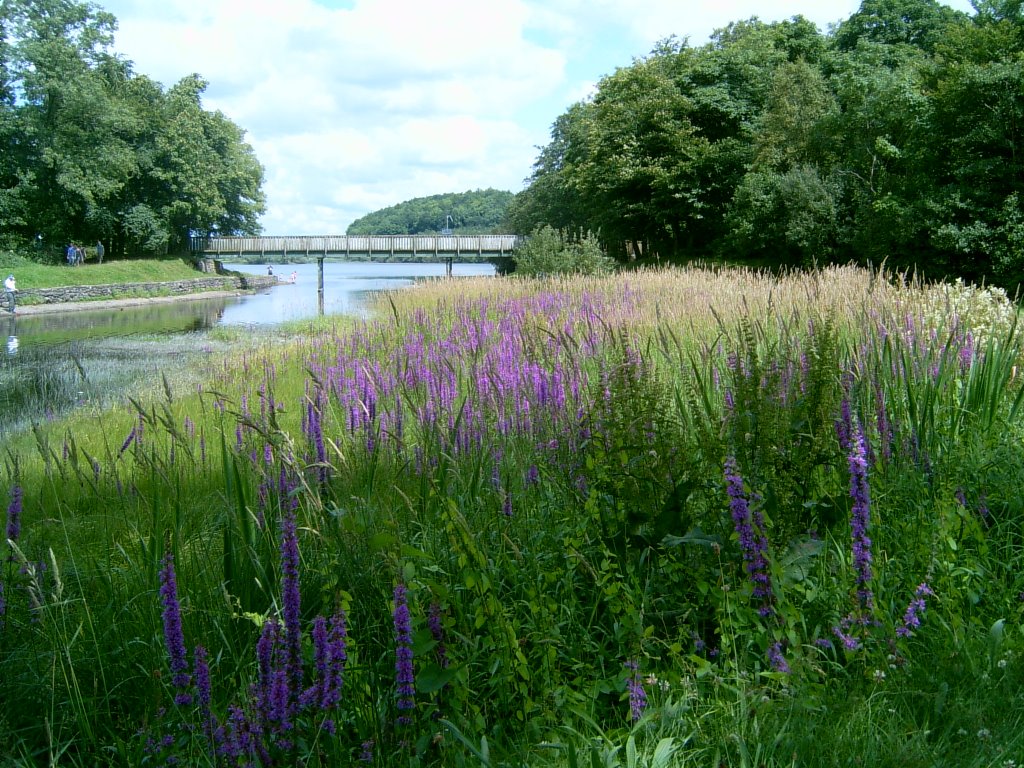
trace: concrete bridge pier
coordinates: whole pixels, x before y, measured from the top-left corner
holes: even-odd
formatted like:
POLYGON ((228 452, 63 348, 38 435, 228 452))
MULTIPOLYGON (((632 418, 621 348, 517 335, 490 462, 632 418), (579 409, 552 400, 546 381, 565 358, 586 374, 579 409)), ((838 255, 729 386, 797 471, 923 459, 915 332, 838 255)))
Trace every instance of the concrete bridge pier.
POLYGON ((318 269, 318 312, 320 316, 324 315, 324 257, 322 256, 317 257, 318 269))

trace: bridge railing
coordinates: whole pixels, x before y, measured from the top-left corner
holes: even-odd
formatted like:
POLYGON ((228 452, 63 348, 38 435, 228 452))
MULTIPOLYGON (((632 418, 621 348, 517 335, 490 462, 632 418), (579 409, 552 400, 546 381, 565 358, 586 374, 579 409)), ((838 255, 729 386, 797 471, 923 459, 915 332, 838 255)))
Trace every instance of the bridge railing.
POLYGON ((322 236, 236 237, 194 237, 191 241, 191 252, 215 255, 305 254, 310 256, 336 254, 392 254, 399 253, 422 254, 486 254, 509 255, 521 239, 516 235, 373 235, 369 236, 326 235, 322 236))

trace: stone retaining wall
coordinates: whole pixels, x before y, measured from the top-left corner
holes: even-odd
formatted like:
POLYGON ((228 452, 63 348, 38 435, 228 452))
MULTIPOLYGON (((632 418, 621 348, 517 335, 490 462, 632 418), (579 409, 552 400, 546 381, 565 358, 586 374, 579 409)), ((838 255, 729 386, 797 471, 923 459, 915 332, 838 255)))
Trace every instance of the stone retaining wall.
POLYGON ((46 304, 87 301, 97 299, 112 299, 142 297, 150 295, 177 295, 213 291, 254 290, 279 284, 277 277, 253 275, 210 277, 164 282, 98 285, 70 286, 55 288, 18 290, 18 302, 26 304, 46 304))

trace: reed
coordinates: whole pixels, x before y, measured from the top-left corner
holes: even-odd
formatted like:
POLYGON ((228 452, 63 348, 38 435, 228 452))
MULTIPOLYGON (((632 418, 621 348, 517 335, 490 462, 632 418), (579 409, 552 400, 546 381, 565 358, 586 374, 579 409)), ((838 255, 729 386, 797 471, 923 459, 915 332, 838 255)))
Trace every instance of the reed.
POLYGON ((443 280, 386 297, 373 317, 340 323, 327 318, 168 376, 124 404, 41 425, 7 451, 0 488, 17 488, 17 529, 4 567, 0 699, 0 734, 27 763, 58 753, 68 764, 174 762, 204 765, 334 765, 360 761, 412 765, 747 765, 838 764, 861 753, 913 763, 990 764, 1019 752, 1023 639, 1009 625, 1020 610, 1020 395, 1015 311, 1005 296, 967 286, 924 285, 902 276, 847 267, 773 275, 747 270, 650 270, 598 278, 459 280, 457 296, 443 280), (966 668, 982 669, 1003 698, 998 706, 966 668), (984 739, 962 737, 955 722, 968 712, 984 739), (944 686, 961 704, 941 704, 933 693, 944 686))

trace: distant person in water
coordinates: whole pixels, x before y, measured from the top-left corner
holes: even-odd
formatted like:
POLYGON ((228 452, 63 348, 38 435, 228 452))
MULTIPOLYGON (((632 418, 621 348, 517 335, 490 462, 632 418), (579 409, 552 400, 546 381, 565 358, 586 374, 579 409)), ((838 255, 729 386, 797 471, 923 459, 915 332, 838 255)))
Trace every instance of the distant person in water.
POLYGON ((273 269, 272 265, 268 265, 267 270, 268 277, 269 276, 273 276, 273 269))
POLYGON ((295 283, 297 279, 297 272, 293 271, 290 276, 289 281, 291 283, 295 283))

